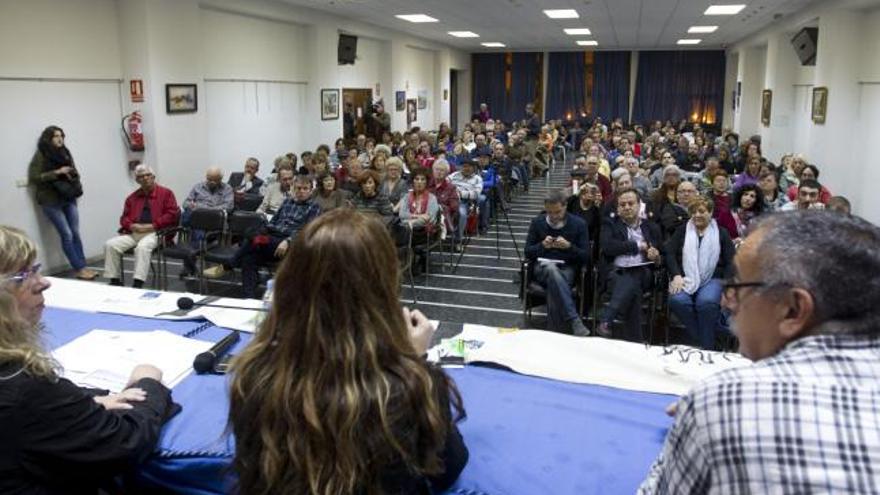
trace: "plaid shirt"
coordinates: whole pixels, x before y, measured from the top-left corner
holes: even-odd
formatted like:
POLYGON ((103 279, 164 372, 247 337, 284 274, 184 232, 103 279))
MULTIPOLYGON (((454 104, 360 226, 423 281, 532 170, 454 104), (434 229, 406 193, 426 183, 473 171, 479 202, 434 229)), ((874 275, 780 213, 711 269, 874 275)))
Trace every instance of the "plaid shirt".
POLYGON ((680 399, 674 425, 668 433, 663 449, 638 493, 687 494, 707 493, 720 494, 806 494, 819 493, 876 494, 880 492, 880 338, 839 334, 804 337, 790 343, 778 354, 747 367, 721 372, 705 380, 680 399))
POLYGON ((311 199, 303 202, 297 202, 292 198, 285 199, 278 211, 272 218, 269 224, 269 230, 274 234, 293 239, 302 228, 321 213, 320 207, 316 202, 311 199))

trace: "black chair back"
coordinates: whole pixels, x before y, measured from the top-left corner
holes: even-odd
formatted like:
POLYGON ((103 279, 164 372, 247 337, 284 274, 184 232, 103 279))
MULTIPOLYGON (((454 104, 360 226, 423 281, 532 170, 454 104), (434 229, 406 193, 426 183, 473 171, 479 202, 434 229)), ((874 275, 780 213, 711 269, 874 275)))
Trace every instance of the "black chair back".
POLYGON ((217 232, 223 231, 226 223, 226 212, 223 210, 213 209, 197 208, 191 212, 189 227, 195 230, 199 230, 217 232))
POLYGON ((263 196, 256 194, 245 194, 241 201, 235 206, 238 210, 250 212, 255 212, 260 205, 261 205, 263 200, 263 196))
POLYGON ((238 210, 232 213, 229 219, 229 233, 234 236, 244 236, 254 232, 265 223, 265 219, 262 214, 255 212, 238 210))

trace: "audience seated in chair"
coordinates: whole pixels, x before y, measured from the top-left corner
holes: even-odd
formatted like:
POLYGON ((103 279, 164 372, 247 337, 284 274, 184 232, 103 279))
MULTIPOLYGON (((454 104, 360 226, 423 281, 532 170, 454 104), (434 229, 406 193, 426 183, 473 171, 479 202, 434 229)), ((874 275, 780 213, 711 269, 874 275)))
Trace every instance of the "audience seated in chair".
POLYGON ((180 211, 173 192, 157 184, 153 170, 149 166, 141 164, 135 168, 135 177, 140 187, 126 198, 120 221, 119 235, 106 241, 104 251, 104 277, 110 279, 110 285, 121 285, 122 271, 122 254, 134 247, 135 259, 133 287, 142 287, 148 276, 152 253, 160 243, 156 233, 166 228, 178 226, 180 211))
POLYGON ((566 331, 578 336, 588 336, 589 332, 583 324, 572 294, 571 288, 580 269, 588 265, 590 260, 588 231, 586 224, 581 218, 566 212, 567 195, 561 191, 552 191, 544 200, 544 211, 532 220, 528 232, 525 249, 525 256, 532 263, 534 279, 546 288, 548 323, 548 328, 555 331, 566 331))
MULTIPOLYGON (((397 208, 401 221, 412 230, 412 244, 423 244, 439 235, 440 226, 434 223, 440 211, 440 206, 435 196, 428 189, 430 174, 429 170, 425 168, 417 168, 411 174, 413 187, 401 200, 397 208)), ((415 260, 415 271, 417 276, 422 265, 421 261, 415 260)))
POLYGON ((258 281, 258 271, 260 266, 271 263, 284 257, 297 234, 306 225, 320 214, 320 207, 311 199, 312 183, 309 177, 302 175, 296 175, 293 184, 293 198, 285 200, 281 207, 263 229, 243 241, 230 267, 224 267, 219 265, 205 275, 215 279, 222 275, 226 268, 240 267, 242 272, 243 297, 248 298, 255 298, 258 281))
POLYGON ((277 173, 277 180, 272 184, 264 189, 264 193, 263 200, 257 210, 265 215, 272 215, 280 208, 284 201, 292 197, 292 193, 291 188, 293 183, 294 175, 292 168, 289 164, 282 164, 277 173))
POLYGON ((635 342, 642 341, 641 316, 641 298, 643 293, 652 288, 653 278, 652 266, 661 261, 662 239, 659 227, 653 222, 642 220, 639 215, 640 198, 634 188, 618 191, 615 201, 617 205, 617 215, 605 218, 600 239, 602 256, 606 258, 610 264, 607 268, 605 283, 611 295, 610 301, 600 317, 597 333, 604 337, 612 337, 611 324, 616 317, 623 316, 624 324, 623 338, 635 342))
POLYGON ((244 199, 245 195, 252 195, 259 196, 264 181, 257 176, 260 164, 258 159, 251 157, 246 160, 243 172, 235 172, 231 173, 228 180, 228 184, 232 187, 234 192, 235 204, 237 205, 244 199))
POLYGON ((315 177, 316 186, 313 195, 313 199, 319 206, 322 212, 326 212, 338 208, 347 206, 351 193, 347 190, 343 190, 337 189, 335 177, 329 173, 325 172, 315 177))
POLYGON ((436 198, 438 203, 443 211, 446 232, 451 236, 455 232, 459 221, 459 210, 460 200, 457 189, 448 178, 449 172, 449 163, 444 159, 437 159, 432 166, 433 178, 429 188, 436 198))
MULTIPOLYGON (((211 167, 206 172, 206 180, 198 183, 193 187, 184 202, 181 217, 181 225, 189 228, 189 220, 192 212, 196 209, 203 209, 231 211, 234 206, 234 191, 232 186, 223 182, 223 171, 217 167, 211 167)), ((184 260, 184 267, 180 275, 184 277, 193 275, 196 271, 195 258, 187 256, 184 260)), ((191 246, 197 247, 205 235, 203 231, 193 230, 190 236, 191 246)))
POLYGON ((719 228, 712 216, 713 202, 701 197, 691 202, 689 208, 690 220, 678 228, 666 243, 665 260, 669 278, 669 309, 684 326, 691 344, 709 350, 714 350, 720 314, 721 295, 723 281, 733 276, 733 259, 735 252, 734 244, 726 230, 719 228))
POLYGON ((481 175, 476 173, 477 167, 475 163, 469 159, 465 159, 460 165, 460 170, 450 176, 450 180, 458 191, 460 199, 459 210, 459 221, 456 242, 460 242, 464 237, 466 222, 470 208, 475 207, 483 210, 486 206, 486 196, 482 194, 483 188, 483 181, 481 175))
POLYGON ((404 165, 400 158, 396 157, 391 157, 386 162, 386 174, 384 180, 381 181, 381 186, 379 190, 380 194, 386 196, 391 203, 396 208, 401 199, 408 189, 408 185, 402 177, 404 165))

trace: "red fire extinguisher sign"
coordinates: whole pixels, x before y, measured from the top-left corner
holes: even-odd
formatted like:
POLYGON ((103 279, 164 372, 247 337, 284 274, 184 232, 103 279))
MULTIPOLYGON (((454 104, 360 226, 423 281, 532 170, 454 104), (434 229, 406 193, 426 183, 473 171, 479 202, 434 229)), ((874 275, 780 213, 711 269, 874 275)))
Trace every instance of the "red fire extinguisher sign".
POLYGON ((143 85, 143 81, 139 79, 134 79, 130 81, 130 91, 131 101, 135 103, 144 102, 143 85))

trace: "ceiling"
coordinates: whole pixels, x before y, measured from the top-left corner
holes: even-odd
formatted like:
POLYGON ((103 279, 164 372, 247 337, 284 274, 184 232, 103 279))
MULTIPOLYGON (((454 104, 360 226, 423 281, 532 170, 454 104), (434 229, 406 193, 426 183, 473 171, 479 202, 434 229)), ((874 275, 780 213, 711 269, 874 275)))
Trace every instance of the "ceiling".
POLYGON ((599 50, 642 49, 718 49, 730 45, 795 12, 802 10, 818 0, 411 0, 281 0, 290 4, 308 7, 339 16, 407 33, 468 51, 579 50, 575 40, 597 40, 599 50), (710 4, 746 3, 746 8, 734 16, 705 16, 703 13, 710 4), (581 17, 577 19, 550 19, 542 13, 543 9, 569 9, 575 9, 581 17), (438 19, 437 23, 414 24, 395 18, 395 14, 425 14, 438 19), (718 25, 718 30, 710 34, 687 34, 688 27, 695 25, 718 25), (563 28, 589 27, 593 34, 586 36, 571 36, 564 33, 563 28), (472 31, 480 34, 480 38, 454 38, 447 31, 472 31), (693 48, 675 44, 680 38, 699 38, 703 41, 693 48), (480 42, 503 42, 507 48, 484 48, 480 42))

